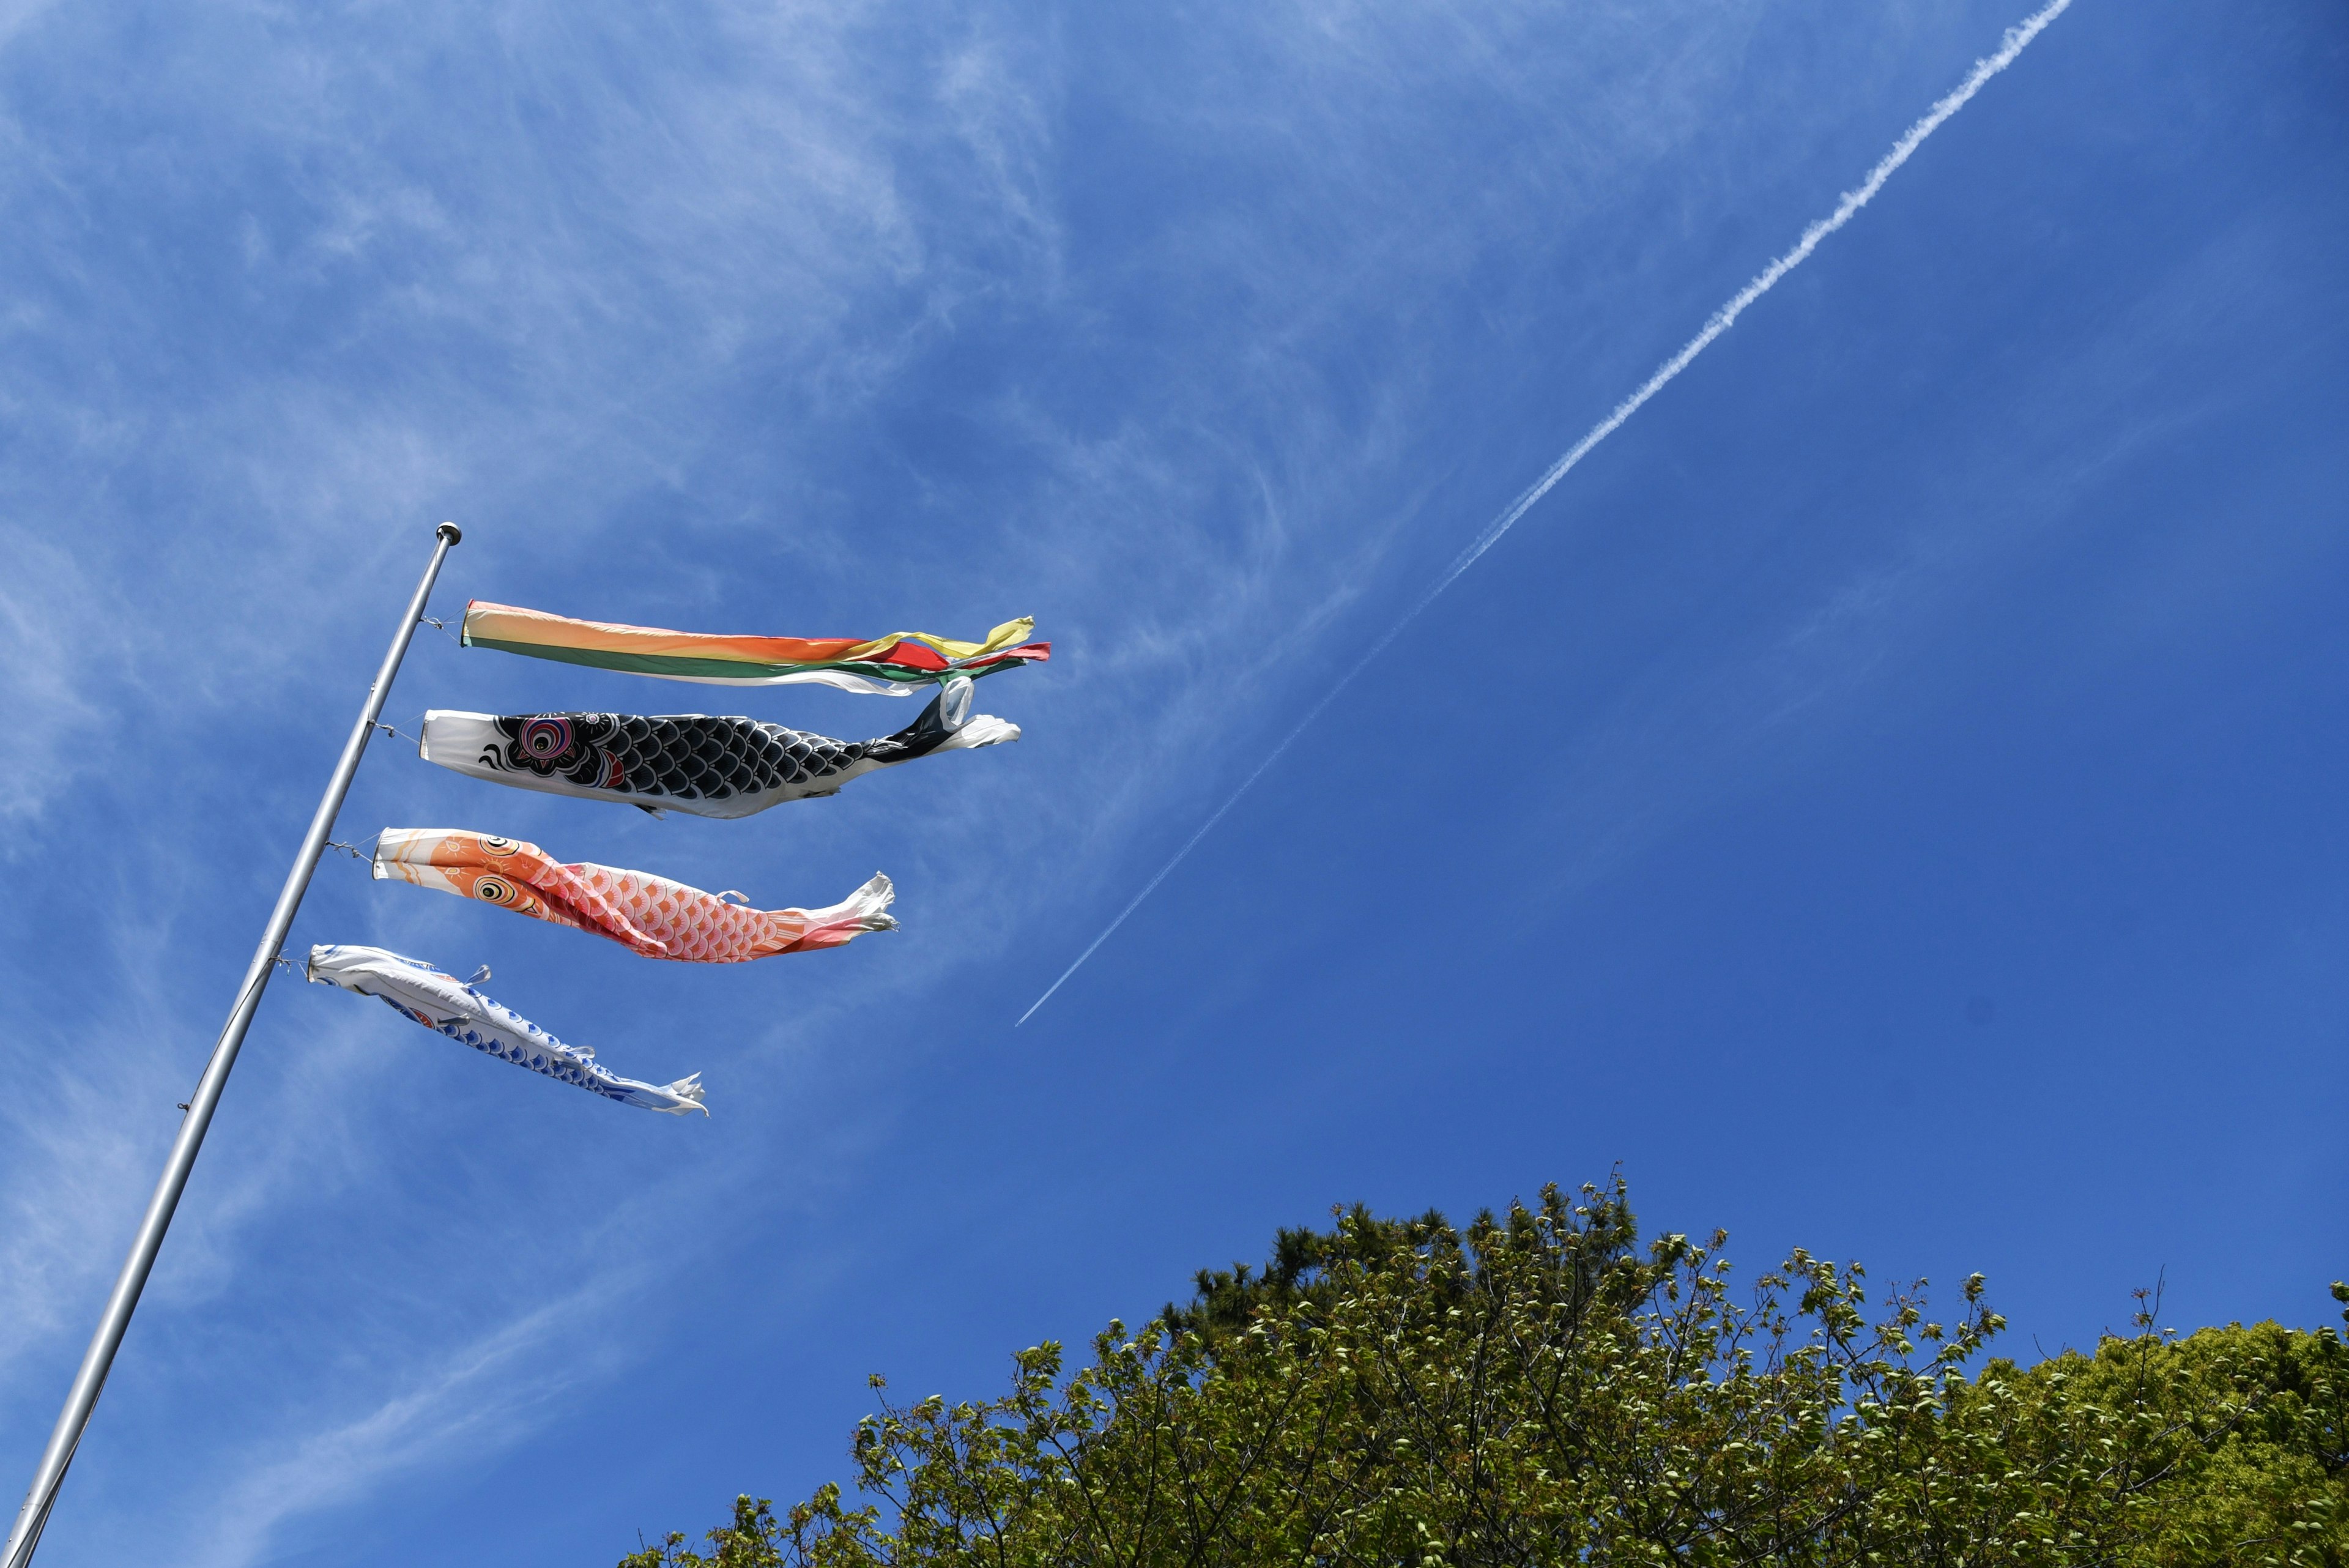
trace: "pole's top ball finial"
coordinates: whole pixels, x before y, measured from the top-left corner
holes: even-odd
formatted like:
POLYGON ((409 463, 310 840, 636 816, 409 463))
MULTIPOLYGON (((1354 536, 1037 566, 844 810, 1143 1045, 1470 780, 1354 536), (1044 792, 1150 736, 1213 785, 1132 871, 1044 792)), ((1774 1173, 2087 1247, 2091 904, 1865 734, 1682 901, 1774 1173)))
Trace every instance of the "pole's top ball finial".
POLYGON ((462 533, 452 522, 444 522, 436 528, 436 536, 445 538, 451 546, 461 542, 462 533))

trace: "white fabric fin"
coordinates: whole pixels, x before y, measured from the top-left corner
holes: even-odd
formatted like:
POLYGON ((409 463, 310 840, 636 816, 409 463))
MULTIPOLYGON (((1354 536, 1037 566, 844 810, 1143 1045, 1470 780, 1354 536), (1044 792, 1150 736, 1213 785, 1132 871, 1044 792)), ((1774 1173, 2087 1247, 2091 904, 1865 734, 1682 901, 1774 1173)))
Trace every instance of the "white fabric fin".
POLYGON ((938 751, 969 749, 1018 741, 1023 733, 1018 725, 991 715, 979 714, 971 716, 947 740, 937 747, 938 751))

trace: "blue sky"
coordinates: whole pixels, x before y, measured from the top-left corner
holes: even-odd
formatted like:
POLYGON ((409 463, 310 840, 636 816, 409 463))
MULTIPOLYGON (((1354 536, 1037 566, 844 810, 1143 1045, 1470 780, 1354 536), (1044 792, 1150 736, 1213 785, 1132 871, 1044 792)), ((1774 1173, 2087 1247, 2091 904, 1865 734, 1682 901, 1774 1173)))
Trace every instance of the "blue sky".
MULTIPOLYGON (((453 5, 0 5, 0 843, 11 890, 0 957, 0 1432, 13 1509, 316 793, 440 518, 466 527, 438 594, 710 631, 966 634, 1031 612, 1056 658, 979 689, 1027 737, 727 825, 498 791, 378 747, 342 829, 465 826, 780 904, 828 902, 884 867, 906 929, 836 952, 698 971, 326 862, 294 940, 376 943, 441 963, 636 1077, 707 1076, 709 1121, 644 1116, 483 1060, 327 987, 272 989, 43 1551, 47 1563, 607 1563, 647 1535, 839 1476, 872 1370, 905 1394, 994 1392, 1014 1347, 1136 1318, 1337 1201, 1458 1213, 1621 1167, 1651 1227, 1730 1231, 1748 1276, 1793 1244, 1948 1286, 1982 1269, 2023 1355, 2088 1342, 2160 1277, 2171 1322, 2323 1321, 2349 1240, 2339 1195, 2349 1028, 2349 531, 2344 525, 2349 23, 2336 5, 2076 3, 1822 248, 1555 491, 1350 688, 1031 1023, 1012 1023, 1485 524, 1862 175, 2024 10, 1973 1, 1180 7, 453 5)), ((740 711, 849 737, 895 729, 905 705, 802 688, 729 694, 463 650, 427 632, 390 702, 403 730, 424 707, 740 711)))

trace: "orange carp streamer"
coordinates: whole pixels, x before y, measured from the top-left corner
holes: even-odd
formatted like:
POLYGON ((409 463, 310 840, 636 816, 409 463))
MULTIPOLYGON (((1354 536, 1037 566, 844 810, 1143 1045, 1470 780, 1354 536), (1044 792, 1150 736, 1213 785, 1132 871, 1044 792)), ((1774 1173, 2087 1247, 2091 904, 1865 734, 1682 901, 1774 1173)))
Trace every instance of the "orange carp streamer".
POLYGON ((586 863, 561 864, 531 843, 493 836, 448 829, 388 829, 379 836, 373 862, 373 876, 444 890, 537 919, 604 936, 649 958, 703 963, 727 963, 843 945, 865 931, 895 929, 897 923, 886 911, 895 894, 887 876, 877 874, 839 904, 821 909, 758 909, 656 875, 586 863))

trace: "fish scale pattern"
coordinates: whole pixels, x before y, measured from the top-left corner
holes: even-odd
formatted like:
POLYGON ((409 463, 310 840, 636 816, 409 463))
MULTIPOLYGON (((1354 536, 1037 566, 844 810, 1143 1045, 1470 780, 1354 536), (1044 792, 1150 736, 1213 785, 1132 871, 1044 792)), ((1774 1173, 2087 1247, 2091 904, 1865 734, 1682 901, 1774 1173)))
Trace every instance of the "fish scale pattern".
POLYGON ((516 717, 497 721, 509 741, 507 765, 544 773, 559 773, 577 783, 619 787, 638 794, 683 800, 723 800, 805 786, 842 774, 864 758, 868 742, 846 742, 743 717, 578 714, 516 717))
POLYGON ((784 952, 810 950, 843 944, 864 930, 895 925, 885 915, 859 909, 760 910, 735 904, 665 877, 578 862, 560 868, 594 895, 594 902, 618 913, 638 938, 618 938, 646 955, 697 962, 736 962, 784 952))
POLYGON ((712 717, 657 718, 618 716, 614 733, 604 744, 619 762, 628 787, 645 794, 667 794, 684 799, 722 799, 810 784, 840 773, 864 757, 865 746, 744 718, 712 717))

